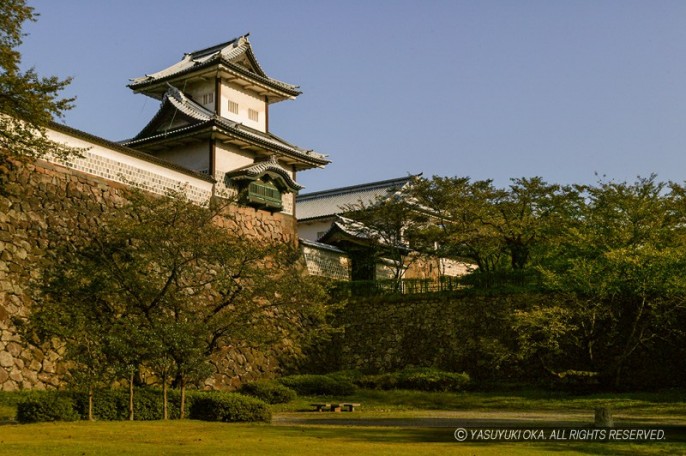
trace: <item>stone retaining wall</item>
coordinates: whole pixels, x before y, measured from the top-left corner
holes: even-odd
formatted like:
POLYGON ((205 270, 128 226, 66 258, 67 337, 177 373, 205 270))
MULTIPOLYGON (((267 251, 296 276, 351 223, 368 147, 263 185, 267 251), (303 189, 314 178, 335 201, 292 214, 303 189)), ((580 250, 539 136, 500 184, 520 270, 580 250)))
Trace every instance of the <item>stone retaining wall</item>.
MULTIPOLYGON (((22 339, 12 321, 13 317, 26 317, 30 311, 31 303, 29 282, 36 274, 35 265, 39 262, 43 252, 51 248, 51 232, 66 233, 94 228, 100 213, 108 207, 123 202, 125 185, 66 167, 39 160, 33 163, 18 166, 16 170, 3 176, 0 198, 0 390, 39 389, 59 387, 64 369, 60 364, 60 346, 33 347, 22 339), (77 211, 77 217, 63 217, 63 213, 77 211)), ((268 375, 277 367, 274 356, 249 350, 227 350, 214 362, 219 371, 207 382, 207 386, 217 388, 236 387, 240 382, 268 375)), ((288 242, 296 242, 294 217, 284 214, 266 212, 244 207, 236 207, 234 214, 238 223, 251 235, 288 242)))
POLYGON ((341 333, 334 335, 330 343, 309 353, 310 363, 302 369, 325 373, 339 370, 354 369, 370 373, 397 371, 409 366, 420 367, 435 367, 450 371, 466 371, 483 378, 500 375, 496 370, 505 365, 505 360, 515 343, 516 336, 512 329, 512 317, 515 309, 521 309, 547 299, 544 295, 483 295, 464 293, 449 294, 405 295, 349 298, 343 307, 336 312, 331 324, 341 329, 341 333))

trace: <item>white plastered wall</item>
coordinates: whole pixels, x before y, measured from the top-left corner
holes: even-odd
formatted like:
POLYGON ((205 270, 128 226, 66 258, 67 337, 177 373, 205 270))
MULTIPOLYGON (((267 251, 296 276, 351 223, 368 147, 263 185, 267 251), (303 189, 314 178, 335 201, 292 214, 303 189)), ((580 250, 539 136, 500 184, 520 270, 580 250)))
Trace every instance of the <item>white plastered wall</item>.
POLYGON ((210 148, 209 141, 205 140, 193 145, 187 145, 158 152, 156 156, 161 159, 174 163, 191 170, 199 172, 209 172, 210 148))
POLYGON ((332 222, 331 218, 326 220, 305 222, 298 222, 298 236, 303 239, 313 241, 317 241, 319 237, 318 234, 328 231, 331 226, 332 222))
POLYGON ((215 112, 215 106, 214 95, 216 97, 214 80, 213 79, 200 83, 193 83, 189 84, 185 87, 178 87, 178 89, 191 96, 194 101, 212 112, 215 112), (211 101, 208 97, 207 103, 203 102, 205 101, 204 95, 211 95, 212 95, 211 101))
POLYGON ((53 140, 74 147, 85 149, 81 157, 74 157, 64 160, 46 157, 50 161, 76 170, 159 194, 165 194, 171 191, 184 191, 190 200, 200 204, 206 204, 212 195, 212 183, 204 180, 144 159, 127 154, 119 150, 84 140, 56 130, 48 130, 48 136, 53 140))
POLYGON ((267 132, 266 125, 266 103, 264 99, 235 85, 223 81, 221 90, 220 111, 220 116, 240 123, 263 132, 267 132), (229 111, 229 100, 238 104, 238 114, 229 111), (249 112, 250 108, 258 113, 258 120, 255 122, 249 118, 249 112))

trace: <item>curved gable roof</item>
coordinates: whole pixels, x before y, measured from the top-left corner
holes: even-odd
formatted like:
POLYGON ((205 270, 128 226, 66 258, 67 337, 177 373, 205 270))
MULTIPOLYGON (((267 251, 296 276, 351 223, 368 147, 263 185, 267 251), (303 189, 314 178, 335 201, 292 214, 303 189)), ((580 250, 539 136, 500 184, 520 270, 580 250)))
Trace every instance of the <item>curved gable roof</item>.
POLYGON ((295 182, 288 171, 279 164, 276 157, 272 156, 269 160, 255 163, 230 172, 226 173, 226 177, 235 180, 256 180, 262 178, 265 174, 282 182, 283 186, 287 188, 289 192, 296 192, 304 187, 296 182, 295 182))
POLYGON ((198 72, 219 66, 230 72, 241 76, 275 92, 286 98, 291 98, 300 94, 298 86, 287 83, 268 77, 255 57, 246 34, 242 36, 214 46, 184 54, 180 61, 160 71, 132 79, 128 87, 136 91, 142 92, 159 99, 159 85, 198 72))
POLYGON ((326 156, 310 150, 306 150, 293 145, 270 133, 265 133, 229 119, 218 116, 188 97, 183 92, 168 84, 168 88, 159 111, 140 133, 133 138, 121 143, 131 147, 141 147, 148 144, 171 140, 176 137, 201 130, 215 128, 229 136, 238 138, 272 154, 282 154, 310 167, 327 165, 329 161, 326 156), (179 120, 179 116, 186 121, 183 125, 173 124, 168 119, 179 120))

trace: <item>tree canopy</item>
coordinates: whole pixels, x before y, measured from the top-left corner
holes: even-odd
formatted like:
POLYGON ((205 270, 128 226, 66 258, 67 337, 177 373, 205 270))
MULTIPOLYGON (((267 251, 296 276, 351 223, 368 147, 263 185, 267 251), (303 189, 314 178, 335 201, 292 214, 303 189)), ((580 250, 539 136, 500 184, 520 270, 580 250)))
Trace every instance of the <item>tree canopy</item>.
POLYGON ((74 233, 70 236, 62 236, 59 246, 46 256, 28 329, 42 341, 59 338, 68 346, 66 356, 73 366, 72 377, 90 367, 84 352, 107 362, 93 364, 108 366, 86 379, 89 387, 116 378, 128 378, 142 368, 155 374, 164 387, 172 380, 183 389, 186 384, 201 383, 217 370, 212 365, 213 356, 228 347, 247 349, 269 347, 295 357, 324 321, 326 294, 316 281, 303 273, 295 246, 247 236, 232 218, 229 202, 220 200, 210 208, 191 204, 180 192, 159 198, 132 190, 123 206, 108 211, 102 216, 94 233, 74 233))
MULTIPOLYGON (((660 359, 666 352, 682 353, 686 312, 686 281, 683 276, 686 264, 686 189, 678 183, 658 181, 656 176, 640 177, 633 182, 600 181, 593 185, 553 185, 538 177, 513 179, 508 187, 499 187, 489 180, 474 181, 467 177, 435 177, 415 181, 403 196, 409 207, 391 232, 402 232, 411 228, 414 236, 423 240, 414 244, 428 254, 474 262, 479 267, 461 282, 475 290, 488 287, 487 293, 532 293, 530 304, 512 310, 500 329, 520 367, 546 373, 557 379, 580 379, 618 388, 627 383, 627 377, 650 364, 646 359, 660 359)), ((359 219, 372 227, 387 224, 393 219, 373 206, 359 219)))
POLYGON ((74 98, 64 98, 60 94, 70 82, 71 78, 61 79, 55 76, 40 77, 33 68, 21 70, 21 55, 18 49, 23 40, 22 25, 27 21, 35 21, 38 15, 32 7, 26 5, 25 0, 6 0, 0 3, 0 154, 3 159, 0 165, 5 167, 8 156, 15 159, 42 155, 48 153, 59 155, 67 155, 77 152, 72 148, 48 139, 46 129, 54 119, 62 117, 65 112, 73 107, 74 98))

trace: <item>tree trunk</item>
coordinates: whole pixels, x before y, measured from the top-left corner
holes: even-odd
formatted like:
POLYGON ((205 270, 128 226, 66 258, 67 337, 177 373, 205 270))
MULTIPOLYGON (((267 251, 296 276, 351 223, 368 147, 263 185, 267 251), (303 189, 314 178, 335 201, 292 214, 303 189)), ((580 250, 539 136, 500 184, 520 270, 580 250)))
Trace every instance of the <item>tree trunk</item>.
POLYGON ((134 419, 134 377, 135 373, 131 372, 129 380, 129 415, 128 419, 131 421, 135 420, 134 419))
POLYGON ((181 398, 180 403, 181 403, 180 408, 180 419, 184 419, 185 417, 185 407, 186 397, 185 384, 185 380, 182 376, 180 383, 181 398))
POLYGON ((162 378, 163 382, 163 418, 164 420, 168 420, 168 383, 167 374, 165 373, 162 378))
POLYGON ((94 394, 93 387, 92 385, 89 385, 88 394, 88 420, 90 421, 94 421, 93 410, 93 398, 94 394))

